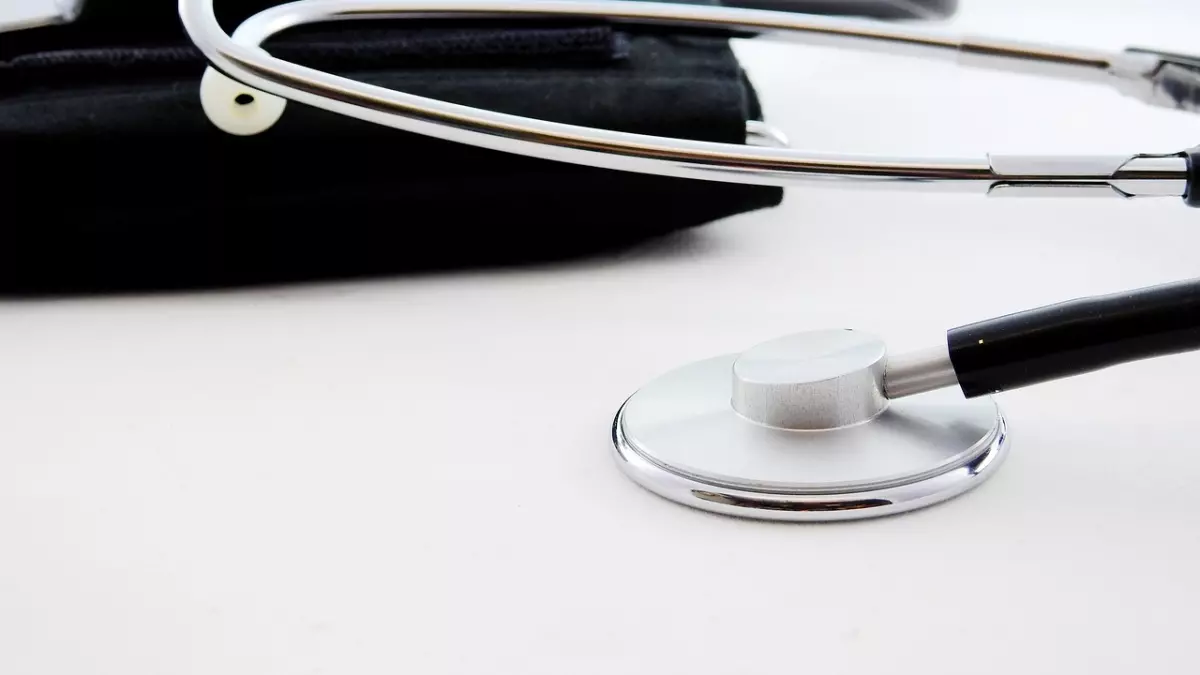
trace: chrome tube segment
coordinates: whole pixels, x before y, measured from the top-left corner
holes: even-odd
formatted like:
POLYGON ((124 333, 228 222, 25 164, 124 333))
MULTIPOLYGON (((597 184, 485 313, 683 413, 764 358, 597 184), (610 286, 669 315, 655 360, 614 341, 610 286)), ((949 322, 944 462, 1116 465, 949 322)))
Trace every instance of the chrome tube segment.
POLYGON ((1186 193, 1188 178, 1188 161, 1180 155, 1162 156, 1139 155, 1132 158, 1114 172, 1110 181, 1114 188, 1131 196, 1174 196, 1186 193))
POLYGON ((746 124, 746 144, 765 147, 789 147, 790 143, 785 132, 760 120, 748 120, 746 124))
POLYGON ((1088 81, 1117 86, 1116 79, 1146 77, 1152 72, 1156 59, 1145 55, 1123 52, 1117 53, 989 38, 966 38, 959 47, 959 64, 965 66, 1042 76, 1088 81))
MULTIPOLYGON (((370 122, 451 141, 540 158, 634 172, 737 183, 788 185, 815 179, 841 183, 964 190, 989 193, 997 186, 1026 185, 1066 189, 1107 187, 1112 194, 1114 174, 1122 167, 1107 158, 1092 161, 1088 170, 1063 173, 1052 157, 1012 173, 997 170, 993 161, 951 158, 894 158, 821 153, 779 147, 779 140, 750 129, 752 145, 704 142, 616 132, 538 120, 429 99, 358 82, 272 57, 258 45, 281 31, 306 24, 353 19, 390 19, 443 17, 572 18, 736 31, 739 35, 770 35, 808 43, 956 58, 964 52, 1008 62, 1053 63, 1067 68, 1061 73, 1094 80, 1096 72, 1117 74, 1116 59, 1049 48, 1015 47, 977 41, 968 43, 936 32, 880 22, 721 7, 618 0, 303 0, 272 8, 247 20, 231 38, 223 32, 213 13, 212 0, 178 0, 185 29, 217 70, 266 96, 272 95, 370 122)), ((1158 194, 1175 189, 1179 178, 1173 170, 1149 170, 1137 165, 1126 170, 1121 195, 1158 194)))
POLYGON ((1130 48, 1125 51, 1129 58, 1142 59, 1150 64, 1140 77, 1127 79, 1118 85, 1125 93, 1152 105, 1200 113, 1200 57, 1136 48, 1130 48))
POLYGON ((989 162, 997 180, 990 193, 1006 196, 1061 194, 1086 195, 1085 189, 1100 190, 1099 194, 1121 197, 1150 196, 1180 196, 1186 192, 1188 174, 1187 161, 1182 155, 1090 156, 1079 157, 999 156, 989 156, 989 162))
MULTIPOLYGON (((986 161, 962 159, 914 159, 815 153, 781 148, 695 141, 609 131, 527 118, 430 99, 350 80, 272 57, 257 45, 287 28, 328 21, 375 18, 426 18, 434 16, 612 17, 731 28, 762 27, 777 19, 804 29, 810 17, 727 8, 603 0, 596 1, 546 0, 515 2, 491 0, 304 0, 266 10, 244 22, 232 38, 223 33, 213 14, 211 0, 179 0, 181 17, 192 39, 217 69, 257 90, 366 121, 457 142, 547 159, 635 172, 738 183, 786 185, 810 179, 920 185, 940 180, 985 194, 994 179, 986 161)), ((814 16, 813 30, 828 23, 814 16)))
POLYGON ((884 378, 884 392, 888 399, 895 399, 927 392, 957 385, 958 381, 949 353, 948 346, 944 343, 939 346, 918 351, 888 357, 884 378))

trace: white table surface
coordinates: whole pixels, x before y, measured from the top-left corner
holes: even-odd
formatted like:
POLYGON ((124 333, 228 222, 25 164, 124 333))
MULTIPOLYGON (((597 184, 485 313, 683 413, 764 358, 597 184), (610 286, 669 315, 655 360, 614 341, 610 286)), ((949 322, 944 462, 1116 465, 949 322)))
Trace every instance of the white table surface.
MULTIPOLYGON (((0 312, 0 672, 21 675, 500 673, 557 675, 786 672, 959 674, 1181 672, 1192 670, 1200 590, 1200 459, 1193 391, 1200 355, 1172 357, 1002 395, 1015 440, 1012 455, 992 481, 960 499, 909 515, 853 524, 795 526, 736 520, 685 509, 644 492, 618 473, 609 455, 611 415, 633 388, 680 364, 797 330, 848 325, 885 334, 897 349, 924 345, 952 325, 1049 302, 1199 275, 1200 219, 1176 200, 1026 200, 796 189, 773 211, 738 217, 614 259, 528 270, 146 298, 4 302, 0 312)), ((771 120, 790 129, 795 142, 819 149, 908 154, 1175 151, 1200 140, 1197 118, 1143 107, 1102 89, 831 52, 748 43, 739 47, 764 97, 771 120)), ((1178 2, 963 0, 962 29, 1107 47, 1129 43, 1193 49, 1200 4, 1178 2)))

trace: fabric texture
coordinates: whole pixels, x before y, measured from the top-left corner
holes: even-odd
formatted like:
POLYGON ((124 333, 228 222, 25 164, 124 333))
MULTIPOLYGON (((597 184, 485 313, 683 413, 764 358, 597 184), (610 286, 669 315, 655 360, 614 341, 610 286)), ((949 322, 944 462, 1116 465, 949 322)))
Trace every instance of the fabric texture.
MULTIPOLYGON (((205 63, 187 41, 175 18, 155 0, 89 0, 87 14, 74 26, 7 34, 0 45, 0 178, 6 216, 0 220, 0 292, 67 292, 247 284, 545 262, 608 251, 733 214, 776 205, 782 196, 779 189, 672 179, 562 164, 463 146, 369 124, 292 103, 274 129, 255 137, 231 137, 212 127, 200 108, 197 85, 205 63)), ((376 22, 294 31, 267 46, 279 56, 402 91, 545 119, 625 131, 742 143, 745 121, 760 117, 755 95, 724 39, 627 33, 596 25, 388 24, 376 22)), ((227 29, 272 1, 223 1, 227 29)))

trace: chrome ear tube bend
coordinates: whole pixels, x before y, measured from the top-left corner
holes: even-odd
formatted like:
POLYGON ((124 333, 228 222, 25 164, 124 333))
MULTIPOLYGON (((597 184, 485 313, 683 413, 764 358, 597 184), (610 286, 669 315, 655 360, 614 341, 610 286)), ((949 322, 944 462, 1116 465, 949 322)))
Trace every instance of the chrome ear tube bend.
POLYGON ((816 152, 780 147, 779 135, 750 127, 746 146, 624 133, 545 121, 449 103, 358 82, 273 57, 259 46, 273 35, 300 25, 344 20, 442 18, 577 19, 727 31, 739 37, 763 36, 795 42, 954 60, 963 63, 1107 84, 1152 103, 1162 102, 1160 75, 1169 56, 1143 51, 1108 53, 990 40, 964 40, 933 31, 870 21, 748 9, 619 0, 303 0, 271 8, 245 21, 231 37, 217 24, 211 0, 178 0, 185 29, 212 65, 201 97, 212 122, 232 133, 259 133, 269 128, 283 111, 284 99, 402 130, 486 148, 552 160, 620 170, 704 180, 783 186, 814 180, 845 182, 867 186, 975 191, 980 193, 1039 194, 1044 191, 1125 196, 1187 196, 1192 164, 1187 153, 1096 158, 897 158, 816 152))

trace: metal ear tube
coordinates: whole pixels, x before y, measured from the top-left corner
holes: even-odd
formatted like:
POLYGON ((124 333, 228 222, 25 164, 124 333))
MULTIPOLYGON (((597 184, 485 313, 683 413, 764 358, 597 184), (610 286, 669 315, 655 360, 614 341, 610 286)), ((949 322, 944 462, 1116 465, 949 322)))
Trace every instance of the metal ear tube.
POLYGON ((648 25, 686 30, 724 31, 735 37, 757 37, 923 58, 946 59, 969 65, 1108 85, 1146 102, 1191 111, 1199 111, 1200 67, 1194 59, 1145 49, 1112 53, 987 39, 965 39, 930 30, 870 21, 738 8, 617 0, 301 0, 268 9, 248 19, 230 36, 217 24, 211 0, 179 0, 180 14, 188 34, 221 77, 233 79, 248 88, 212 85, 201 95, 214 123, 232 133, 262 133, 277 119, 273 102, 260 119, 228 124, 236 93, 260 100, 287 99, 381 125, 461 143, 552 160, 620 170, 704 180, 770 185, 790 185, 817 180, 896 189, 945 189, 1009 195, 1075 194, 1119 197, 1174 196, 1195 202, 1193 151, 1076 157, 991 155, 984 158, 897 158, 833 154, 778 147, 704 142, 610 131, 551 122, 448 103, 367 84, 275 58, 259 45, 284 30, 314 23, 365 19, 496 18, 528 20, 583 19, 629 26, 648 25))

